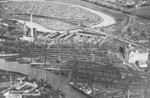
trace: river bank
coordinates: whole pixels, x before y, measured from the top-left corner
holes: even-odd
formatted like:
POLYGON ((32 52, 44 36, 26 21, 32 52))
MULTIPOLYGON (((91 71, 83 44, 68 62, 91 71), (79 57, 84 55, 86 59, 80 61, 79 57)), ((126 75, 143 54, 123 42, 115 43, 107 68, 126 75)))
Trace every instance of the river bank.
POLYGON ((12 71, 18 72, 29 75, 29 78, 32 79, 33 79, 33 78, 38 80, 43 79, 45 80, 43 81, 48 81, 48 83, 52 85, 54 89, 59 89, 63 91, 66 95, 66 98, 86 98, 86 97, 80 94, 74 90, 73 90, 71 86, 69 85, 68 80, 67 78, 61 77, 43 69, 35 68, 31 68, 29 64, 19 64, 16 62, 6 62, 4 59, 0 58, 0 69, 12 71))

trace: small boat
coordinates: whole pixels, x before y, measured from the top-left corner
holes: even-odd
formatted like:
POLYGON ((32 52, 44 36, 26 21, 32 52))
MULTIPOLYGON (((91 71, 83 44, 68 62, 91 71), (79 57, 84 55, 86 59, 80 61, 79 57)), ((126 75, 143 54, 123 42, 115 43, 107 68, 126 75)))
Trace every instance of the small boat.
POLYGON ((44 63, 30 63, 31 67, 36 67, 43 68, 44 67, 44 63))
POLYGON ((11 62, 19 61, 18 56, 12 56, 4 58, 6 60, 4 61, 11 62))
POLYGON ((41 68, 50 67, 50 64, 43 63, 39 63, 33 62, 35 63, 30 63, 31 67, 37 68, 41 68))
POLYGON ((31 62, 31 60, 27 60, 27 59, 22 58, 20 59, 19 59, 18 63, 23 64, 30 64, 31 62))
POLYGON ((11 54, 1 53, 0 56, 0 58, 10 57, 14 56, 18 56, 18 54, 11 54))
POLYGON ((70 71, 70 69, 59 68, 53 67, 48 67, 43 69, 45 69, 45 70, 55 73, 55 75, 60 75, 64 77, 68 77, 68 75, 70 71))
POLYGON ((61 72, 60 68, 51 67, 49 68, 44 68, 44 69, 53 73, 55 73, 55 75, 60 75, 61 73, 61 72))
POLYGON ((53 68, 51 67, 49 68, 44 68, 45 70, 52 71, 62 71, 67 69, 54 68, 53 66, 53 68))

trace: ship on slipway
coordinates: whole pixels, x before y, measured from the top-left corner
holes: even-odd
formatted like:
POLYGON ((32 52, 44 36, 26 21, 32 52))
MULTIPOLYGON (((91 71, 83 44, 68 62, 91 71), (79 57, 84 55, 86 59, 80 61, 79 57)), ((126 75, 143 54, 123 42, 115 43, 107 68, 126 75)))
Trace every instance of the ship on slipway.
POLYGON ((141 80, 140 78, 136 73, 132 72, 131 72, 127 69, 122 68, 118 68, 114 66, 113 67, 113 63, 111 63, 109 59, 105 58, 104 58, 99 62, 86 61, 76 60, 76 59, 68 61, 65 68, 62 68, 58 70, 52 70, 55 71, 58 75, 60 71, 60 73, 65 76, 68 75, 69 81, 70 86, 77 91, 82 94, 86 96, 87 96, 87 98, 127 98, 143 98, 144 96, 144 87, 146 86, 141 84, 145 84, 142 78, 141 80))

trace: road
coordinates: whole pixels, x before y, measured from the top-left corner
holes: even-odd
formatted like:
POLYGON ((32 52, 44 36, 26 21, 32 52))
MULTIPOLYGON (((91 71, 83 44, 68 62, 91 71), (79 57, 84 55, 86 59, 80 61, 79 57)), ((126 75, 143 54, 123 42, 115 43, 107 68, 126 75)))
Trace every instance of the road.
MULTIPOLYGON (((96 14, 102 18, 104 20, 102 22, 96 25, 90 27, 93 27, 91 28, 97 27, 108 26, 112 25, 116 23, 115 19, 110 15, 107 14, 100 11, 94 10, 90 8, 78 5, 74 4, 66 3, 64 4, 67 4, 78 7, 79 8, 81 8, 89 11, 95 14, 96 14)), ((64 3, 63 1, 62 3, 64 3)))
POLYGON ((114 39, 118 39, 119 41, 127 43, 135 46, 149 50, 150 50, 150 49, 138 44, 127 40, 116 36, 111 34, 109 34, 105 32, 103 32, 99 30, 91 28, 86 28, 92 31, 98 35, 100 34, 110 37, 114 39))
POLYGON ((133 69, 135 71, 141 71, 138 67, 133 64, 128 63, 120 54, 112 52, 113 51, 109 51, 107 52, 117 56, 123 63, 127 68, 129 67, 133 69))
MULTIPOLYGON (((96 33, 98 34, 96 35, 100 34, 108 36, 112 38, 117 39, 120 41, 130 44, 143 48, 145 48, 145 47, 138 44, 134 43, 130 41, 128 41, 126 40, 113 35, 106 33, 96 29, 91 28, 87 28, 87 29, 91 29, 90 30, 95 32, 96 33)), ((51 30, 43 27, 41 25, 34 23, 34 27, 38 29, 40 31, 47 31, 45 32, 49 31, 50 32, 55 32, 51 30)), ((31 26, 31 22, 27 21, 26 20, 26 25, 30 27, 31 26)), ((17 20, 21 23, 24 23, 24 21, 22 20, 17 20)), ((79 28, 79 30, 74 30, 69 32, 76 32, 80 30, 79 28)), ((147 48, 145 49, 150 50, 149 48, 147 48)))
MULTIPOLYGON (((52 1, 53 2, 59 2, 60 3, 69 5, 77 7, 88 11, 92 13, 97 15, 97 16, 101 17, 102 20, 100 22, 96 22, 98 23, 96 24, 91 25, 92 28, 99 27, 107 26, 112 25, 116 23, 115 19, 110 15, 104 13, 100 11, 94 10, 93 9, 82 6, 75 4, 66 3, 66 2, 52 1)), ((71 19, 65 18, 49 17, 51 16, 46 17, 42 16, 44 17, 38 15, 34 15, 35 17, 46 18, 51 19, 55 19, 60 21, 64 21, 64 22, 72 24, 77 26, 81 24, 76 20, 74 20, 70 18, 71 19)), ((27 22, 28 27, 29 25, 31 24, 27 22)), ((17 14, 20 15, 25 15, 23 14, 17 14)), ((50 0, 49 2, 51 2, 50 0)), ((26 15, 28 15, 27 13, 26 15)), ((47 29, 46 31, 48 31, 47 29)))
MULTIPOLYGON (((75 6, 82 8, 91 12, 98 15, 103 18, 103 22, 98 24, 95 26, 88 28, 86 28, 92 31, 98 33, 96 34, 100 34, 108 36, 114 39, 118 39, 119 41, 134 45, 135 46, 147 49, 148 50, 150 50, 150 49, 138 44, 127 40, 116 36, 105 32, 103 32, 97 29, 93 29, 93 27, 106 26, 110 25, 115 24, 115 19, 114 21, 113 17, 110 16, 101 12, 101 11, 94 10, 90 8, 82 6, 78 3, 77 5, 77 1, 75 4, 73 4, 66 2, 62 2, 65 3, 75 6)), ((130 16, 130 21, 128 22, 128 26, 132 20, 132 18, 134 17, 130 16)), ((29 22, 28 25, 30 25, 29 22)), ((76 32, 78 31, 77 29, 76 32)))
POLYGON ((33 68, 29 65, 31 64, 20 64, 17 62, 8 62, 6 61, 2 58, 0 58, 0 69, 5 70, 16 72, 22 73, 28 75, 30 79, 34 79, 33 78, 38 80, 43 79, 45 80, 43 81, 48 81, 48 83, 50 83, 55 89, 59 89, 64 91, 66 95, 66 98, 87 98, 83 95, 82 95, 70 87, 69 82, 68 84, 68 79, 63 77, 59 77, 59 76, 54 74, 54 73, 47 71, 43 69, 37 68, 33 68))
MULTIPOLYGON (((127 40, 116 36, 111 34, 109 34, 105 32, 100 31, 100 30, 89 27, 85 28, 87 27, 85 26, 82 27, 90 30, 98 34, 96 35, 99 35, 100 34, 108 36, 112 38, 117 39, 122 42, 124 42, 135 46, 140 47, 145 49, 150 50, 150 49, 146 47, 133 42, 127 40)), ((77 1, 73 0, 65 0, 67 1, 61 0, 56 0, 58 1, 72 4, 84 7, 96 10, 97 11, 101 12, 101 8, 98 8, 98 6, 91 4, 91 6, 89 5, 84 5, 86 4, 90 4, 85 2, 83 3, 84 2, 80 3, 79 1, 81 0, 75 0, 77 1)), ((127 26, 129 26, 129 25, 132 21, 134 18, 134 17, 137 18, 135 16, 129 15, 128 15, 130 18, 129 22, 128 22, 127 26)), ((124 14, 126 15, 128 14, 124 14)), ((77 29, 76 31, 78 31, 77 29)))
POLYGON ((140 79, 144 80, 143 75, 138 73, 141 72, 141 69, 137 67, 137 66, 133 64, 129 64, 122 56, 117 53, 116 53, 109 51, 108 52, 110 53, 117 56, 119 59, 120 57, 120 59, 126 67, 124 68, 127 68, 131 74, 132 74, 136 77, 140 79))
MULTIPOLYGON (((100 12, 102 11, 101 8, 101 6, 98 6, 91 3, 92 4, 90 4, 86 2, 81 1, 80 3, 80 0, 64 0, 66 1, 62 0, 56 0, 58 1, 67 3, 71 3, 77 5, 79 5, 84 7, 93 9, 100 12)), ((126 40, 122 38, 120 38, 116 36, 109 34, 105 34, 107 33, 91 28, 89 28, 98 34, 102 34, 108 36, 112 38, 117 39, 120 41, 130 44, 131 44, 138 47, 144 48, 148 50, 150 50, 150 49, 144 46, 140 45, 136 43, 134 43, 130 41, 126 40)), ((128 27, 130 23, 131 22, 133 22, 131 21, 135 19, 133 18, 138 18, 136 16, 125 14, 126 15, 130 17, 130 19, 127 25, 128 27)), ((120 13, 122 12, 117 12, 120 13)), ((111 10, 110 8, 109 10, 111 10)), ((112 11, 114 11, 113 9, 112 11)))

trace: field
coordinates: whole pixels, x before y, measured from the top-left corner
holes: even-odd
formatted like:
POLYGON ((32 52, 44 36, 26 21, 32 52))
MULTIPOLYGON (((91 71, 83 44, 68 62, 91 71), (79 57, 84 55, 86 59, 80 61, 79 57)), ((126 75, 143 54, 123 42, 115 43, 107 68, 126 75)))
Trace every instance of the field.
MULTIPOLYGON (((122 32, 121 31, 124 26, 127 26, 130 18, 131 17, 127 15, 118 11, 117 11, 110 9, 107 8, 98 4, 92 3, 93 2, 88 2, 88 0, 58 0, 56 1, 60 1, 62 2, 75 4, 89 8, 90 8, 97 11, 102 12, 111 16, 115 18, 113 19, 115 19, 117 23, 113 25, 108 26, 103 28, 103 30, 110 34, 110 33, 114 35, 119 36, 119 37, 122 36, 122 32)), ((95 1, 99 1, 97 0, 92 0, 95 1)), ((100 30, 102 29, 100 28, 99 28, 100 30)))
MULTIPOLYGON (((37 23, 41 25, 46 28, 53 30, 67 30, 74 27, 75 26, 69 23, 57 20, 53 19, 49 19, 41 18, 34 17, 33 20, 33 22, 37 23)), ((10 17, 9 15, 8 17, 15 19, 23 20, 30 21, 30 17, 28 16, 23 16, 15 15, 10 17)))
MULTIPOLYGON (((25 1, 21 2, 18 1, 14 2, 1 3, 1 9, 0 7, 1 13, 7 13, 24 14, 28 14, 32 13, 34 15, 38 15, 48 17, 65 18, 69 20, 67 21, 75 20, 75 22, 80 23, 82 22, 83 24, 87 25, 91 24, 96 23, 99 21, 101 21, 101 17, 87 10, 81 9, 83 8, 78 8, 78 7, 63 3, 57 2, 50 2, 52 1, 46 2, 37 2, 31 1, 33 2, 25 1)), ((46 26, 45 27, 59 30, 63 30, 67 28, 67 29, 72 27, 74 25, 66 22, 62 20, 48 19, 38 18, 37 20, 35 17, 34 21, 36 21, 42 25, 46 26)), ((18 16, 17 16, 13 14, 5 14, 1 15, 1 18, 7 18, 5 17, 12 18, 17 18, 18 16)), ((27 16, 20 16, 19 15, 19 19, 27 19, 27 16)))
POLYGON ((114 10, 112 9, 113 8, 109 9, 105 6, 100 5, 101 3, 100 2, 102 1, 98 0, 82 0, 85 2, 89 2, 89 5, 92 5, 90 6, 95 5, 95 9, 99 10, 112 16, 116 18, 115 19, 119 22, 123 21, 125 19, 123 18, 128 18, 128 16, 124 14, 114 10), (97 5, 97 6, 96 7, 96 5, 97 5))
POLYGON ((150 19, 150 6, 146 7, 143 7, 136 9, 131 10, 131 13, 134 15, 136 15, 146 19, 150 19))

